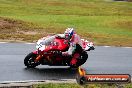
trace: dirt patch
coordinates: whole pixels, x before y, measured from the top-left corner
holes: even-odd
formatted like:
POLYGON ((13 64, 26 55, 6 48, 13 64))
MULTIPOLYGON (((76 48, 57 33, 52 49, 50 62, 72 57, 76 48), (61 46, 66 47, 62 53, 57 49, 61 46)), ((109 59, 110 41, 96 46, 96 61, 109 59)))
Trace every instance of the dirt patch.
POLYGON ((42 29, 43 31, 43 29, 38 27, 38 28, 34 26, 34 24, 26 22, 20 20, 16 20, 7 18, 0 17, 0 41, 4 40, 15 41, 27 41, 31 42, 40 38, 41 38, 42 35, 46 33, 43 33, 42 29))
POLYGON ((26 22, 18 20, 11 19, 7 18, 0 17, 0 33, 13 34, 37 34, 38 32, 34 30, 39 29, 32 26, 34 24, 26 22))
POLYGON ((38 32, 32 31, 18 31, 18 33, 28 35, 34 35, 38 34, 38 32))
POLYGON ((109 27, 110 26, 121 28, 124 28, 126 30, 127 28, 128 31, 132 31, 132 21, 124 20, 117 20, 119 21, 114 21, 109 23, 109 27))
POLYGON ((15 26, 14 22, 12 22, 6 19, 2 18, 0 18, 0 33, 6 33, 15 32, 15 30, 13 30, 16 25, 15 26))

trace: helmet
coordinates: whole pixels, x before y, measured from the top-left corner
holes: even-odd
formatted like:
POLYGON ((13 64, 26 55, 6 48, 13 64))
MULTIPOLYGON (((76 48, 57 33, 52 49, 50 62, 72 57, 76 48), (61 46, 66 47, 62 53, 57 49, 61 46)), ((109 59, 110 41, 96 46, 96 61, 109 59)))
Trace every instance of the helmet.
POLYGON ((70 40, 72 37, 74 33, 75 33, 73 28, 67 28, 65 32, 64 31, 65 36, 65 40, 66 39, 70 40))

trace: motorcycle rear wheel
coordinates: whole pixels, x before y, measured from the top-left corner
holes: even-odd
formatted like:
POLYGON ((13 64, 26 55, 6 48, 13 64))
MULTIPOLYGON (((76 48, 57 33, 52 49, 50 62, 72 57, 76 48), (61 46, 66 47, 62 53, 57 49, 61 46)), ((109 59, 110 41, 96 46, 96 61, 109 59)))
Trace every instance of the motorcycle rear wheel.
POLYGON ((82 65, 87 61, 88 57, 88 56, 87 52, 84 51, 81 55, 79 59, 78 57, 78 60, 76 64, 74 65, 70 65, 70 68, 77 68, 82 65))
POLYGON ((34 68, 39 65, 38 63, 34 61, 37 56, 37 55, 32 52, 30 53, 25 57, 24 62, 25 66, 27 66, 27 68, 34 68))

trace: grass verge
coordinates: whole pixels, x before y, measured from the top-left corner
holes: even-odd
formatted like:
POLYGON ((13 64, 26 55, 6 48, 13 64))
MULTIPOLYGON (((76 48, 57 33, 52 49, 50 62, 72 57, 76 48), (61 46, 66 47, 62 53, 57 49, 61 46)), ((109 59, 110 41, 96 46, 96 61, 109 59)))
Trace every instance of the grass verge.
POLYGON ((38 84, 33 86, 33 88, 118 88, 118 86, 125 88, 132 88, 132 84, 122 84, 117 86, 116 84, 109 84, 111 85, 105 84, 90 84, 84 85, 82 86, 75 83, 46 83, 44 84, 38 84))
POLYGON ((1 0, 0 3, 0 38, 2 40, 8 39, 9 40, 16 40, 32 42, 35 41, 41 37, 49 34, 56 33, 63 33, 66 28, 69 27, 73 27, 76 29, 77 33, 81 35, 84 38, 95 42, 95 45, 102 45, 123 46, 132 46, 132 3, 128 2, 117 2, 100 0, 64 0, 66 1, 58 0, 52 0, 54 1, 48 0, 1 0))

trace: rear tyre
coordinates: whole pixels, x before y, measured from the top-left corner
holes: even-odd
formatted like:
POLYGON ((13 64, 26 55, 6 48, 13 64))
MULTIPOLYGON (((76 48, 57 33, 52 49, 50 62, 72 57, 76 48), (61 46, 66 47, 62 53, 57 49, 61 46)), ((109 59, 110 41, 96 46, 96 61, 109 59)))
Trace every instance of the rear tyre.
POLYGON ((84 64, 87 60, 88 59, 88 55, 86 51, 84 51, 81 55, 79 59, 78 58, 78 63, 76 63, 80 66, 84 64))
POLYGON ((77 68, 82 65, 87 61, 88 57, 87 51, 86 53, 85 51, 81 54, 80 58, 77 59, 77 63, 74 65, 70 65, 70 68, 77 68))
POLYGON ((27 66, 27 68, 34 68, 40 64, 36 62, 35 61, 35 60, 37 56, 37 55, 32 52, 30 53, 25 57, 24 62, 25 66, 27 66))

